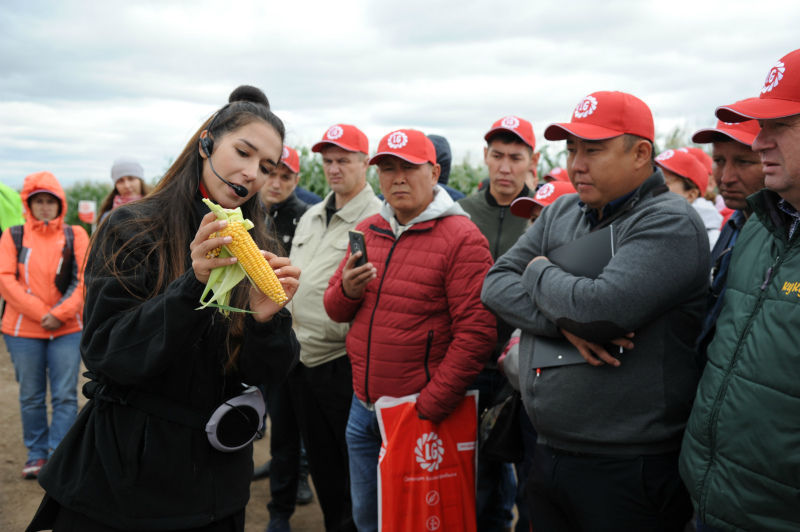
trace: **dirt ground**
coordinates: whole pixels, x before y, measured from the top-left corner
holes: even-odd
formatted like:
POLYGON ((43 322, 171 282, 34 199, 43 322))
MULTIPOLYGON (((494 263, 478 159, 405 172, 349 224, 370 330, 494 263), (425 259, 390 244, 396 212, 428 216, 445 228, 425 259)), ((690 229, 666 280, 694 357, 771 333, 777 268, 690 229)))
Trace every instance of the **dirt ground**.
MULTIPOLYGON (((33 516, 44 494, 43 490, 35 480, 23 480, 20 475, 26 456, 26 450, 23 444, 18 397, 18 385, 15 379, 13 367, 3 341, 0 340, 0 532, 16 532, 24 530, 33 516)), ((251 483, 251 498, 246 510, 246 532, 264 532, 269 518, 266 506, 270 496, 268 479, 251 483)), ((294 532, 308 532, 324 530, 321 511, 316 498, 307 506, 298 506, 290 524, 294 532)), ((269 457, 268 434, 265 439, 254 443, 254 460, 257 465, 263 464, 269 457)), ((82 407, 87 400, 78 392, 79 407, 82 407)), ((79 391, 85 380, 82 376, 79 385, 79 391)))

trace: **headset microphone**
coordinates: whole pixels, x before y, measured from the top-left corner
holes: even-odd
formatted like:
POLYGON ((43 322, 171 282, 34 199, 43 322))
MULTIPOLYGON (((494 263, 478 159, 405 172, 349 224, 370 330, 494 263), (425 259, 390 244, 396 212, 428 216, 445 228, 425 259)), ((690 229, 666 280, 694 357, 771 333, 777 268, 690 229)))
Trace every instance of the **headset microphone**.
POLYGON ((207 156, 212 171, 220 180, 233 189, 234 192, 240 197, 244 198, 248 196, 248 191, 246 187, 228 182, 217 173, 213 166, 211 159, 211 152, 213 149, 213 140, 206 137, 200 139, 202 149, 207 156))

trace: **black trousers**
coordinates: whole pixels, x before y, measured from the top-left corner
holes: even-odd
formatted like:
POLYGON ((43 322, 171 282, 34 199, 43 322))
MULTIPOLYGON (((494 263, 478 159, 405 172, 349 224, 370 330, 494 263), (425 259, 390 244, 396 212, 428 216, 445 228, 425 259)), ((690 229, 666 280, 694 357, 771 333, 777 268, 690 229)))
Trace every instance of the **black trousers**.
POLYGON ((600 532, 635 531, 639 532, 660 531, 681 532, 692 516, 692 508, 689 495, 678 473, 678 452, 629 458, 615 458, 566 454, 540 444, 536 448, 533 465, 528 482, 527 491, 532 528, 534 532, 564 531, 583 531, 600 532))
POLYGON ((271 421, 270 442, 270 451, 272 459, 269 478, 271 497, 267 507, 271 517, 281 517, 288 520, 293 514, 295 510, 300 471, 301 439, 297 416, 289 378, 280 384, 266 386, 266 403, 271 421))
POLYGON ((324 517, 326 531, 356 531, 352 518, 352 507, 349 476, 349 463, 345 435, 353 394, 351 365, 348 358, 344 356, 312 368, 299 364, 290 378, 290 382, 313 482, 324 517))

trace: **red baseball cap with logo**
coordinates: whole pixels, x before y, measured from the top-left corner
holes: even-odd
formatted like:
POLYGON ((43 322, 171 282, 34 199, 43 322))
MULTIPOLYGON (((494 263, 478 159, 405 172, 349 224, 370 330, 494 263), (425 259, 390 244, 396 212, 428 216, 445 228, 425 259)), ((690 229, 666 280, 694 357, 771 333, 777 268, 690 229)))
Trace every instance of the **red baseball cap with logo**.
POLYGON ((524 218, 531 218, 531 217, 536 206, 546 207, 551 204, 562 195, 576 193, 576 190, 569 181, 552 181, 541 186, 537 191, 534 197, 521 197, 514 200, 510 207, 510 212, 515 215, 524 218))
POLYGON ((708 174, 712 174, 713 162, 711 157, 706 153, 702 149, 694 147, 684 147, 678 149, 681 151, 686 151, 697 159, 706 170, 708 174))
MULTIPOLYGON (((729 123, 719 120, 715 128, 707 128, 699 130, 692 135, 692 141, 699 144, 713 143, 716 134, 721 134, 731 138, 734 140, 746 145, 751 146, 755 138, 760 131, 760 126, 756 120, 749 120, 733 123, 729 123)), ((758 98, 752 98, 749 100, 755 100, 758 98)))
POLYGON ((800 114, 800 48, 784 56, 770 68, 758 98, 743 100, 730 105, 721 106, 716 109, 716 117, 725 122, 733 123, 753 119, 772 119, 800 114))
POLYGON ((508 131, 516 135, 527 145, 534 149, 536 143, 532 125, 528 121, 512 115, 509 115, 495 122, 484 137, 487 142, 496 132, 503 130, 508 131))
POLYGON ((376 164, 383 157, 389 155, 395 156, 414 164, 423 164, 427 162, 436 165, 436 152, 433 144, 424 133, 416 130, 406 129, 400 129, 392 132, 382 138, 378 146, 377 152, 369 161, 370 165, 376 164))
POLYGON ((658 155, 655 159, 655 164, 683 178, 688 179, 698 187, 702 195, 704 195, 708 184, 708 173, 703 165, 687 150, 681 149, 674 150, 667 150, 658 155))
POLYGON ((293 173, 298 173, 300 170, 300 163, 299 156, 296 150, 286 145, 284 145, 282 154, 281 158, 281 162, 287 166, 293 173))
POLYGON ((633 95, 616 91, 603 91, 590 94, 581 100, 573 111, 570 123, 558 123, 550 124, 545 130, 544 135, 546 139, 551 141, 566 140, 569 134, 588 140, 603 140, 613 138, 625 134, 632 134, 654 142, 654 123, 652 113, 648 106, 641 100, 633 95))
POLYGON ((354 126, 345 124, 337 124, 330 127, 323 136, 322 140, 312 146, 312 152, 320 152, 326 145, 331 144, 335 145, 347 151, 356 152, 360 152, 368 155, 369 151, 369 142, 365 134, 360 130, 354 126))
POLYGON ((547 181, 551 180, 560 181, 569 181, 568 173, 566 169, 562 167, 555 167, 548 172, 543 178, 547 181))

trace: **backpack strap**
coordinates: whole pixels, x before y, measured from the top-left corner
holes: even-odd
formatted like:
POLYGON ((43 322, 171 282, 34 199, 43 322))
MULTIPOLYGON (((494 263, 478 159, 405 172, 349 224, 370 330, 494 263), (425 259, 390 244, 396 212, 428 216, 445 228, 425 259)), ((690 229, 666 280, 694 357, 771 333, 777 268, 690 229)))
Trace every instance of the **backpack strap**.
MULTIPOLYGON (((8 229, 11 232, 12 238, 17 250, 17 263, 24 263, 27 257, 28 249, 23 247, 24 225, 16 225, 18 226, 13 226, 8 229)), ((19 279, 19 266, 17 266, 16 278, 19 279)))
POLYGON ((59 264, 59 267, 56 273, 55 283, 58 290, 63 294, 67 291, 72 280, 74 253, 73 249, 74 243, 74 232, 72 226, 64 223, 65 244, 62 250, 62 258, 59 264))

